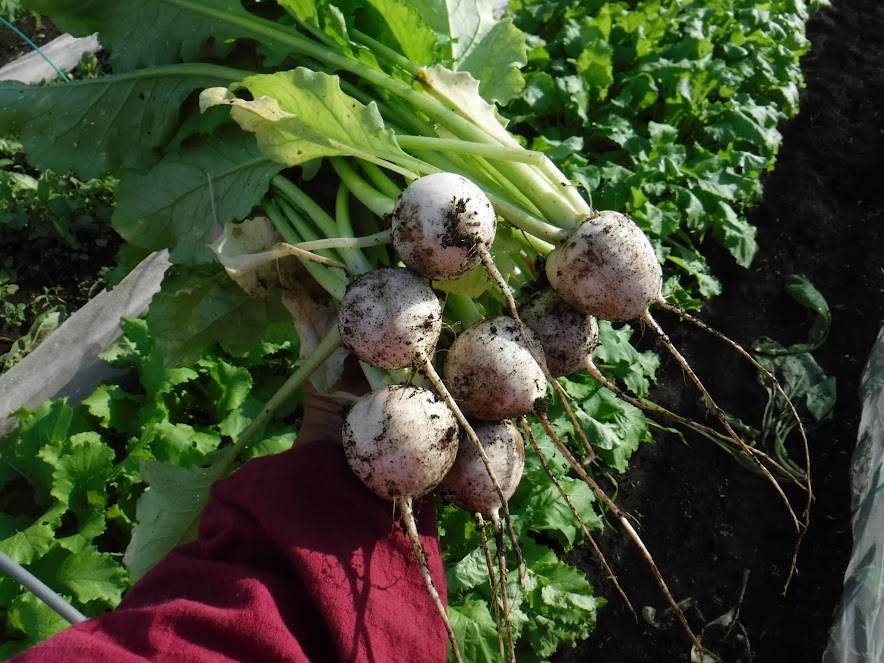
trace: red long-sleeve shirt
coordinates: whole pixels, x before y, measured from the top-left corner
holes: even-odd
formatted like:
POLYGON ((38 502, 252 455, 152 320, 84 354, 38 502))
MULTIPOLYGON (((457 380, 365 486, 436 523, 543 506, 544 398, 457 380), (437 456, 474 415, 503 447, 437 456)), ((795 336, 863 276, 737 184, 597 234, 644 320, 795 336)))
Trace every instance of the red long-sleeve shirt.
MULTIPOLYGON (((327 442, 311 442, 280 455, 252 460, 214 488, 200 524, 198 540, 175 549, 129 591, 118 609, 69 628, 11 660, 15 663, 171 662, 204 663, 322 662, 373 663, 400 661, 436 663, 446 661, 447 641, 444 627, 427 592, 407 538, 394 519, 392 504, 373 496, 349 471, 340 446, 327 442)), ((417 506, 418 525, 437 589, 444 598, 445 586, 432 503, 417 506)))

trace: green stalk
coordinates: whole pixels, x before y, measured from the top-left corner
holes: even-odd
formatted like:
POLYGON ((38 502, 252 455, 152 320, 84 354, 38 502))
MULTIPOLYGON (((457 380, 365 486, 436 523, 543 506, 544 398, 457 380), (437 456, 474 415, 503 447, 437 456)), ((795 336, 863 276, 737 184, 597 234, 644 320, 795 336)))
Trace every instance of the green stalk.
POLYGON ((353 195, 367 208, 381 218, 391 214, 395 206, 395 199, 387 196, 376 189, 363 179, 349 164, 346 159, 339 157, 333 157, 328 160, 338 175, 353 195))
POLYGON ((475 155, 497 160, 524 163, 540 167, 547 158, 542 153, 521 148, 459 140, 417 135, 396 135, 396 141, 403 149, 412 150, 429 150, 450 152, 475 155))
POLYGON ((363 171, 377 190, 384 195, 396 200, 401 193, 401 189, 400 185, 393 181, 381 168, 370 162, 360 161, 359 164, 363 171))
POLYGON ((333 237, 337 235, 337 225, 334 219, 318 204, 312 198, 284 176, 276 175, 271 179, 271 185, 293 205, 303 211, 313 222, 324 237, 333 237))
POLYGON ((359 249, 376 247, 391 243, 391 230, 384 230, 366 236, 356 237, 342 237, 328 238, 311 241, 299 242, 293 245, 301 249, 308 251, 315 251, 325 249, 359 249))
POLYGON ((479 310, 473 298, 465 294, 449 294, 446 298, 446 309, 450 311, 457 319, 465 329, 485 318, 479 310))
MULTIPOLYGON (((354 234, 350 219, 349 202, 349 191, 343 183, 338 188, 335 204, 335 213, 338 230, 338 236, 344 238, 352 238, 354 234)), ((348 266, 358 274, 364 274, 372 271, 373 267, 367 259, 357 247, 347 246, 338 249, 348 266)))

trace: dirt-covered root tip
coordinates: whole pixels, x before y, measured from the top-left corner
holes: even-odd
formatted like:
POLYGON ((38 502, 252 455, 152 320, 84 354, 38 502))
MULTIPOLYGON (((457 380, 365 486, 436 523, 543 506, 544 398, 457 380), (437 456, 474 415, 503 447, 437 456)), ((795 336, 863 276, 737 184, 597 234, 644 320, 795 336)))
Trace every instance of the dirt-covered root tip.
MULTIPOLYGON (((443 374, 452 395, 464 413, 477 419, 495 421, 513 418, 533 411, 536 401, 545 397, 548 384, 542 370, 525 344, 514 320, 506 315, 480 321, 462 332, 455 340, 445 357, 443 374)), ((537 349, 540 344, 535 337, 532 342, 537 349)))
POLYGON ((378 389, 359 398, 346 415, 342 432, 344 451, 348 464, 359 479, 376 495, 391 500, 401 497, 420 498, 436 488, 454 463, 457 454, 459 430, 454 416, 448 406, 434 393, 424 388, 407 385, 394 385, 378 389))
POLYGON ((586 221, 566 240, 549 254, 546 265, 546 273, 551 286, 564 300, 582 312, 603 319, 618 322, 639 319, 660 296, 662 283, 662 269, 648 238, 632 220, 618 212, 604 211, 586 221))
POLYGON ((442 307, 434 291, 419 275, 408 269, 397 267, 383 267, 360 276, 349 285, 341 302, 338 323, 343 342, 358 358, 380 368, 394 370, 406 368, 422 361, 424 357, 432 355, 441 331, 442 307))
POLYGON ((424 276, 436 280, 455 279, 476 267, 481 260, 475 248, 479 244, 490 245, 496 233, 497 216, 492 204, 486 194, 476 185, 464 177, 451 173, 435 173, 418 178, 403 190, 391 216, 393 245, 405 265, 424 276))

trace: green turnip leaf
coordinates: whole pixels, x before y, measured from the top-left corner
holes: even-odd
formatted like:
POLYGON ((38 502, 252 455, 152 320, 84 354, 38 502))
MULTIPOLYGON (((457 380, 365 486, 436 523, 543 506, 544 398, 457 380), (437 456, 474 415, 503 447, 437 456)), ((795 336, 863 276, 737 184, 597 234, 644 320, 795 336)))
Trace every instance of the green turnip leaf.
POLYGON ((58 27, 77 36, 85 36, 98 31, 101 44, 111 55, 111 63, 115 72, 119 73, 143 67, 207 59, 223 58, 233 48, 236 39, 251 36, 245 27, 233 23, 232 18, 249 19, 239 0, 206 0, 192 1, 149 0, 27 0, 27 6, 42 15, 50 16, 58 27), (209 18, 203 13, 194 13, 193 6, 221 12, 222 18, 209 18), (145 33, 152 35, 150 39, 136 38, 145 33))
POLYGON ((172 261, 190 265, 214 261, 208 245, 215 227, 246 216, 258 203, 266 192, 271 178, 283 167, 261 154, 253 137, 240 131, 222 130, 213 135, 210 139, 168 154, 146 173, 128 173, 117 187, 118 204, 112 219, 115 229, 132 243, 154 250, 170 247, 172 261))
POLYGON ((319 157, 343 155, 356 156, 388 165, 411 159, 396 144, 392 131, 386 128, 375 104, 365 105, 341 91, 338 77, 316 72, 300 67, 292 71, 248 77, 239 85, 253 93, 254 101, 240 100, 223 88, 207 89, 201 96, 201 107, 205 109, 220 104, 230 104, 232 117, 243 129, 255 133, 262 153, 285 166, 295 166, 319 157))
POLYGON ((228 469, 217 466, 207 468, 195 467, 188 470, 174 465, 153 460, 144 460, 140 467, 142 479, 150 485, 150 489, 139 499, 137 509, 138 524, 134 530, 123 560, 131 577, 137 581, 171 549, 191 536, 209 495, 210 486, 225 474, 228 469))
POLYGON ((28 86, 12 82, 0 82, 0 125, 8 132, 19 132, 30 162, 38 168, 65 172, 71 170, 86 179, 115 174, 126 168, 141 170, 148 168, 156 161, 159 150, 170 140, 181 120, 181 108, 186 98, 196 90, 215 85, 226 84, 240 77, 243 72, 208 64, 189 64, 150 68, 125 74, 44 87, 28 86))

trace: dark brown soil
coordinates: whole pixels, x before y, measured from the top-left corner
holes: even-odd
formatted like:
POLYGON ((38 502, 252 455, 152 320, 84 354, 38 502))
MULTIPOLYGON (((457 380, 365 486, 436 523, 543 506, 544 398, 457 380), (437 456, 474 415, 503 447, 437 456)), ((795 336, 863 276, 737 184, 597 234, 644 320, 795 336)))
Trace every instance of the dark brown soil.
MULTIPOLYGON (((725 293, 705 307, 702 318, 745 345, 764 334, 787 344, 807 339, 807 315, 782 291, 788 274, 805 273, 828 300, 834 319, 828 340, 814 355, 825 371, 837 378, 838 398, 833 420, 810 435, 815 500, 811 523, 798 560, 799 574, 782 597, 796 536, 782 504, 769 484, 743 469, 712 444, 700 438, 661 437, 655 446, 640 449, 620 485, 619 504, 637 518, 641 533, 677 600, 692 598, 708 622, 736 606, 745 572, 749 574, 739 619, 749 650, 729 645, 718 650, 726 662, 820 662, 840 597, 843 576, 852 546, 849 517, 849 463, 861 413, 857 393, 861 371, 884 318, 884 132, 884 7, 879 0, 850 0, 818 13, 808 27, 814 49, 802 62, 806 80, 800 115, 783 129, 784 142, 775 170, 766 177, 764 201, 748 215, 757 228, 760 253, 749 271, 734 267, 726 255, 710 246, 706 254, 725 283, 725 293)), ((676 624, 661 631, 633 618, 601 573, 590 551, 576 557, 590 571, 596 588, 610 600, 590 641, 555 658, 558 663, 589 661, 596 663, 652 663, 690 661, 690 643, 676 624)), ((759 393, 750 392, 754 372, 723 346, 672 318, 659 317, 725 408, 744 412, 762 404, 759 393)), ((652 605, 660 614, 667 605, 650 573, 625 536, 613 530, 601 538, 600 544, 636 609, 652 605)), ((670 364, 655 398, 665 404, 691 409, 687 380, 670 364)), ((694 628, 704 622, 691 613, 694 628)))

